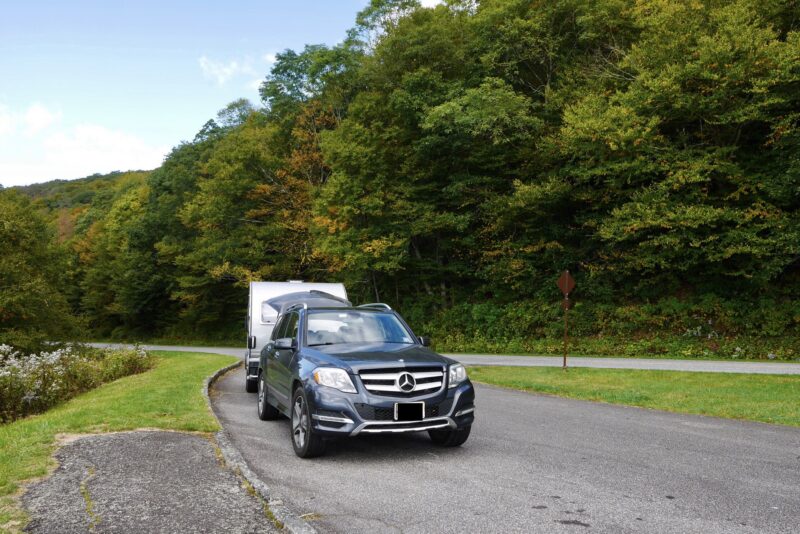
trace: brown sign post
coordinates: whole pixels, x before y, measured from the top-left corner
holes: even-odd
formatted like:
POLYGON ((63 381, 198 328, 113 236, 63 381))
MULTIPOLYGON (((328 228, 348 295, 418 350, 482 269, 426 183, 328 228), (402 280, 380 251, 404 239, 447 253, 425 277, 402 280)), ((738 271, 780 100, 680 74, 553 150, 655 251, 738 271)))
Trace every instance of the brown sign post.
POLYGON ((568 310, 572 307, 572 303, 569 298, 569 294, 575 288, 575 281, 568 270, 564 270, 556 282, 564 297, 562 304, 562 308, 564 311, 564 346, 563 365, 562 367, 565 371, 567 368, 568 336, 568 310))

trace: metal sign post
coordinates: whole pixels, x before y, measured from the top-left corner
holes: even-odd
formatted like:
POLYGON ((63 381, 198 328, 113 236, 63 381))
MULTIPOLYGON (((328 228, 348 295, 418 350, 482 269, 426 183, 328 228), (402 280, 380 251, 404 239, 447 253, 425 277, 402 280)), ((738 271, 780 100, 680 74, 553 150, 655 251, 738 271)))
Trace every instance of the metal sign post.
POLYGON ((568 311, 572 306, 572 302, 569 298, 569 294, 575 288, 575 281, 567 269, 560 276, 557 281, 557 285, 564 296, 564 300, 562 302, 562 308, 564 311, 564 352, 562 369, 567 370, 568 339, 568 311))

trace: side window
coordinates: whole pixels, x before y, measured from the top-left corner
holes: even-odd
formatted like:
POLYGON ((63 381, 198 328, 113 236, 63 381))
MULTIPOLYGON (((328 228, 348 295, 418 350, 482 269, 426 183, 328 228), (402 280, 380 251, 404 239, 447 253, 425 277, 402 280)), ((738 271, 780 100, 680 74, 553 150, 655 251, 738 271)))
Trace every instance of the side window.
POLYGON ((282 334, 284 338, 285 337, 290 337, 293 339, 297 339, 299 322, 299 313, 292 313, 289 317, 286 326, 286 331, 282 334))
POLYGON ((271 336, 271 340, 275 340, 285 336, 282 335, 282 333, 285 329, 287 322, 287 316, 284 315, 279 318, 274 328, 271 336))

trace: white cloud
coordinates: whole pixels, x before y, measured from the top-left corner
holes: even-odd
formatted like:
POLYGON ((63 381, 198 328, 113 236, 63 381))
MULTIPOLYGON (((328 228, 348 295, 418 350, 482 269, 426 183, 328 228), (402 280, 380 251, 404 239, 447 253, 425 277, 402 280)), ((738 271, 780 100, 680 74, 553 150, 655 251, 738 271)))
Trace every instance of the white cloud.
POLYGON ((420 0, 420 3, 423 7, 430 8, 434 7, 444 2, 442 1, 444 0, 420 0))
POLYGON ((138 137, 122 131, 91 124, 81 124, 72 128, 52 133, 37 143, 28 143, 17 151, 28 153, 17 156, 10 149, 8 153, 0 153, 0 182, 5 186, 26 184, 55 179, 67 179, 120 170, 153 169, 161 164, 170 147, 151 145, 138 137))
POLYGON ((33 103, 25 110, 20 112, 11 110, 5 105, 0 105, 0 136, 8 135, 16 133, 21 126, 25 135, 29 137, 44 131, 57 123, 61 120, 62 115, 60 111, 52 111, 40 103, 33 103))
POLYGON ((275 53, 268 53, 263 56, 264 63, 265 62, 270 65, 274 64, 277 60, 277 57, 275 53))
POLYGON ((256 74, 248 59, 240 60, 232 60, 228 62, 217 61, 211 59, 206 56, 202 56, 197 60, 205 77, 214 81, 220 86, 222 86, 233 78, 242 75, 252 75, 256 74))
POLYGON ((40 103, 33 103, 24 114, 23 121, 26 127, 26 135, 33 135, 47 128, 60 121, 62 115, 61 112, 52 112, 40 103))

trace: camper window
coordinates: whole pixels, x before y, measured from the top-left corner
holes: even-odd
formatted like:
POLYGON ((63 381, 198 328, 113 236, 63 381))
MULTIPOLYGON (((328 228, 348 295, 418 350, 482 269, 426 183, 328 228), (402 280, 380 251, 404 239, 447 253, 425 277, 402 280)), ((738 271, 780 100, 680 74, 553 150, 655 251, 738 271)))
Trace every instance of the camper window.
POLYGON ((261 305, 261 323, 269 323, 273 321, 276 314, 276 310, 268 302, 264 301, 261 305))

